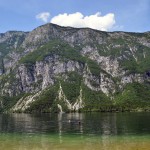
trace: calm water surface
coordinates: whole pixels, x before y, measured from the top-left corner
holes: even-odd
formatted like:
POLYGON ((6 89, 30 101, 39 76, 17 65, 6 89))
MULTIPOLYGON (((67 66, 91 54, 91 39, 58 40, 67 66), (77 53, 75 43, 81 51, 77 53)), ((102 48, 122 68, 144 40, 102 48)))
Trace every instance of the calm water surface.
POLYGON ((150 150, 150 112, 145 113, 141 112, 139 113, 88 113, 56 114, 37 114, 39 115, 31 114, 0 114, 0 150, 150 150))

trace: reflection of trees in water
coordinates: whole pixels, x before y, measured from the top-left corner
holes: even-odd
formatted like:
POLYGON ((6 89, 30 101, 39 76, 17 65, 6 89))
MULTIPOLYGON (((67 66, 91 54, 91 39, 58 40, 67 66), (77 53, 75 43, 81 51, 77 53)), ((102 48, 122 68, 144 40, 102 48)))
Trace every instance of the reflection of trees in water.
POLYGON ((114 135, 135 134, 146 133, 150 133, 150 128, 149 123, 150 125, 149 113, 147 112, 139 112, 141 113, 135 112, 126 112, 122 113, 90 113, 85 115, 84 124, 83 129, 85 133, 90 133, 102 135, 114 135), (144 128, 144 132, 143 130, 144 128))
POLYGON ((62 131, 60 131, 65 133, 68 132, 81 132, 81 133, 83 132, 82 127, 83 118, 83 114, 77 113, 73 113, 67 114, 63 113, 59 113, 58 115, 58 119, 59 129, 60 127, 62 131))
POLYGON ((116 113, 114 113, 110 115, 111 114, 109 114, 104 117, 102 117, 103 121, 102 119, 101 124, 102 135, 108 135, 115 134, 116 136, 117 132, 117 126, 116 121, 117 117, 116 119, 116 113))
POLYGON ((112 113, 114 114, 109 115, 111 114, 106 114, 106 116, 102 117, 101 125, 102 135, 101 142, 101 146, 102 146, 104 150, 108 150, 106 149, 111 148, 109 147, 111 143, 111 141, 109 135, 114 134, 112 135, 117 135, 117 129, 116 118, 117 120, 116 116, 116 113, 112 113))
POLYGON ((68 119, 70 123, 70 127, 72 128, 77 132, 82 134, 83 132, 83 128, 84 118, 84 114, 82 113, 70 113, 72 114, 67 114, 67 121, 68 119))
POLYGON ((60 134, 66 133, 70 133, 75 134, 73 133, 83 134, 81 133, 89 134, 110 135, 110 134, 114 135, 132 133, 143 132, 143 128, 147 134, 150 130, 149 121, 149 114, 143 113, 70 113, 68 114, 65 113, 61 114, 35 114, 37 115, 29 114, 1 114, 0 117, 0 132, 4 132, 31 133, 58 133, 58 130, 60 134))
POLYGON ((59 113, 58 116, 58 124, 59 140, 61 144, 63 141, 63 133, 66 134, 64 133, 69 133, 73 134, 74 133, 78 133, 83 134, 83 126, 82 124, 83 114, 77 113, 73 113, 67 114, 63 113, 59 113))
MULTIPOLYGON (((55 139, 60 145, 65 143, 66 141, 65 135, 70 136, 70 134, 74 134, 78 133, 80 141, 86 141, 82 147, 88 149, 93 149, 93 144, 95 141, 95 135, 101 135, 96 137, 99 142, 96 148, 107 150, 112 144, 112 138, 110 138, 110 135, 126 134, 131 133, 139 133, 143 128, 146 133, 150 133, 149 118, 149 114, 141 113, 72 113, 68 114, 64 113, 62 114, 41 114, 37 115, 25 114, 0 114, 0 133, 11 133, 11 144, 14 140, 15 145, 18 145, 17 149, 21 149, 23 144, 29 149, 33 149, 27 144, 30 142, 30 138, 32 142, 32 146, 36 148, 43 149, 48 145, 49 147, 51 143, 53 147, 54 146, 52 142, 55 139), (21 138, 16 136, 15 133, 39 133, 35 138, 34 134, 29 134, 21 138), (50 137, 45 137, 45 133, 49 133, 50 137), (83 133, 87 135, 86 137, 83 133), (32 141, 33 139, 36 141, 32 141), (54 132, 54 137, 53 135, 54 132)), ((3 149, 2 146, 3 146, 1 143, 1 149, 3 149)), ((116 143, 119 141, 115 141, 116 143)), ((7 141, 4 142, 7 143, 7 141)))
POLYGON ((3 132, 7 132, 32 133, 36 133, 51 132, 55 133, 59 130, 60 134, 62 132, 73 132, 71 131, 77 132, 81 132, 82 134, 83 130, 82 123, 80 125, 79 122, 82 122, 83 116, 83 114, 75 113, 71 113, 73 114, 44 114, 40 115, 24 114, 6 114, 0 115, 0 131, 3 132))
POLYGON ((146 129, 145 133, 150 131, 150 127, 149 125, 150 123, 149 118, 149 114, 147 113, 138 113, 126 112, 124 113, 91 113, 85 114, 84 123, 83 129, 85 133, 93 134, 106 135, 110 135, 129 134, 136 134, 141 132, 141 133, 143 132, 143 128, 146 129))
POLYGON ((58 116, 58 126, 59 138, 59 142, 62 143, 62 117, 63 113, 59 113, 58 116))
POLYGON ((4 114, 0 116, 0 131, 4 132, 8 132, 12 133, 10 132, 23 133, 38 133, 46 131, 46 128, 48 131, 49 126, 47 120, 50 120, 50 115, 49 117, 47 116, 43 116, 45 117, 35 115, 27 114, 4 114))
POLYGON ((3 132, 7 132, 5 133, 10 132, 16 131, 14 130, 15 126, 15 121, 13 117, 12 118, 12 114, 1 114, 0 119, 0 131, 3 132))
POLYGON ((111 113, 93 113, 89 114, 86 114, 85 116, 83 129, 85 133, 93 134, 104 135, 117 134, 118 130, 117 132, 117 126, 116 122, 117 118, 115 113, 109 114, 111 113))

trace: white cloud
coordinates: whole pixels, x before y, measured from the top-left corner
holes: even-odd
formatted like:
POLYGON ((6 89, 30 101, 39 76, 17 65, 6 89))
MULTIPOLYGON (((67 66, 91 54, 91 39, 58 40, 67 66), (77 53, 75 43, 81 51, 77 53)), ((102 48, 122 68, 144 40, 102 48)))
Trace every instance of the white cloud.
POLYGON ((48 12, 43 12, 41 13, 37 15, 36 14, 36 19, 42 20, 43 22, 47 23, 50 16, 50 13, 48 12))
POLYGON ((103 16, 102 16, 100 12, 97 12, 97 13, 93 15, 85 16, 81 13, 80 12, 77 12, 72 14, 63 13, 65 14, 60 14, 52 18, 50 22, 58 25, 65 26, 77 27, 78 28, 83 27, 87 27, 99 30, 106 31, 110 30, 114 27, 115 23, 115 15, 113 13, 109 13, 103 16))

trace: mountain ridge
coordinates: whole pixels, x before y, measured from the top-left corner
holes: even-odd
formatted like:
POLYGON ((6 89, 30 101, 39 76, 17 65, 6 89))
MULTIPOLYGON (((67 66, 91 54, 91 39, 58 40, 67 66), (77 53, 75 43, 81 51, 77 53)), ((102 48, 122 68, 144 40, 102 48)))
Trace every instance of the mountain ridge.
POLYGON ((31 112, 38 111, 42 112, 65 111, 77 111, 82 110, 89 111, 94 110, 101 111, 143 109, 147 110, 150 106, 149 93, 149 81, 150 63, 149 59, 150 55, 150 37, 149 32, 144 33, 118 32, 107 32, 95 30, 88 28, 81 28, 63 27, 52 24, 47 24, 39 27, 30 32, 6 32, 6 34, 0 34, 0 75, 0 93, 1 111, 16 111, 31 112), (140 88, 147 90, 141 93, 140 88))

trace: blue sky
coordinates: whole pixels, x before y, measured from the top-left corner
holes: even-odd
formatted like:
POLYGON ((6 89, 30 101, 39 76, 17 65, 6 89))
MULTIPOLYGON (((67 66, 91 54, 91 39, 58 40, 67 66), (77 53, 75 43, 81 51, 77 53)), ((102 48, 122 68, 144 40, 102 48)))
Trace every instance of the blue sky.
POLYGON ((60 25, 67 26, 83 27, 85 26, 101 30, 108 31, 113 31, 118 30, 134 32, 141 32, 150 31, 150 0, 11 0, 0 0, 0 34, 9 30, 30 31, 39 26, 43 24, 48 22, 52 22, 60 25), (45 13, 44 16, 41 14, 45 13))

